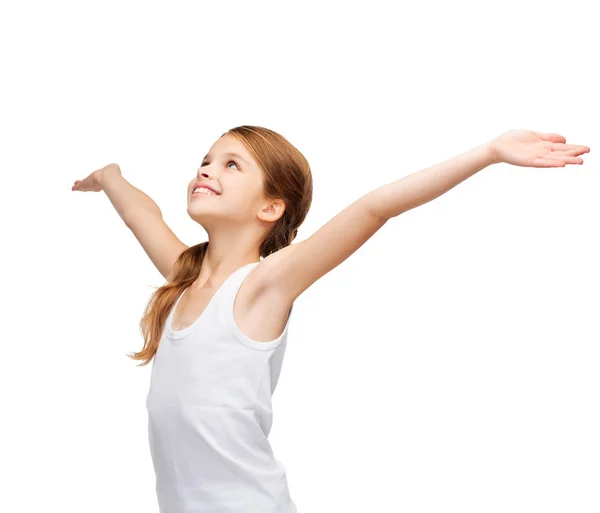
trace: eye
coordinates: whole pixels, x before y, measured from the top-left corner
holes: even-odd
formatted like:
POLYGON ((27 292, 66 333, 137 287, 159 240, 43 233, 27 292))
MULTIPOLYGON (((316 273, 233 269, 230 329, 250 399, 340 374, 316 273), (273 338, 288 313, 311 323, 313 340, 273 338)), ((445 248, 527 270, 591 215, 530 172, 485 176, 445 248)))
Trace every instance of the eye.
MULTIPOLYGON (((238 169, 240 169, 238 164, 235 161, 231 160, 226 164, 233 163, 234 163, 238 169)), ((206 161, 203 161, 200 167, 202 167, 210 163, 206 161)))

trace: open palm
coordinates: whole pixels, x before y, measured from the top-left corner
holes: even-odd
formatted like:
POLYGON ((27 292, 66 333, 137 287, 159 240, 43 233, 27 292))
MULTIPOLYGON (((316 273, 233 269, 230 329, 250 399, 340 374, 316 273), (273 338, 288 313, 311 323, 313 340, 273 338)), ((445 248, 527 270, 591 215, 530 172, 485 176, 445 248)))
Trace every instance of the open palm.
POLYGON ((583 160, 577 156, 589 152, 590 148, 586 146, 565 144, 567 140, 563 136, 551 133, 542 133, 529 130, 510 130, 493 140, 493 146, 497 161, 524 167, 563 167, 567 164, 583 164, 583 160))

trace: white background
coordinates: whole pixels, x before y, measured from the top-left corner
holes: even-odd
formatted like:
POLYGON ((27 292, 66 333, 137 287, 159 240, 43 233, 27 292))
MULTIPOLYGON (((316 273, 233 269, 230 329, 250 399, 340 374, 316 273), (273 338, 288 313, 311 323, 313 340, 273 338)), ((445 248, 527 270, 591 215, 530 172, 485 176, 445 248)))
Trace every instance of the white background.
POLYGON ((145 406, 151 367, 139 367, 124 354, 142 349, 139 321, 152 291, 165 282, 103 193, 72 192, 73 182, 110 163, 119 163, 124 177, 157 201, 169 226, 189 246, 206 240, 206 232, 186 215, 187 185, 210 146, 226 129, 243 124, 265 125, 287 137, 309 159, 314 179, 314 204, 296 239, 303 240, 369 190, 460 154, 514 127, 560 133, 571 143, 591 146, 582 166, 547 169, 496 165, 485 169, 433 201, 392 219, 359 250, 297 299, 282 374, 274 398, 274 422, 270 437, 276 457, 286 466, 291 495, 301 513, 359 512, 596 513, 600 510, 600 448, 599 207, 597 51, 600 41, 590 2, 507 2, 295 2, 6 2, 0 7, 3 266, 2 406, 0 510, 14 513, 38 511, 140 513, 157 512, 145 406))

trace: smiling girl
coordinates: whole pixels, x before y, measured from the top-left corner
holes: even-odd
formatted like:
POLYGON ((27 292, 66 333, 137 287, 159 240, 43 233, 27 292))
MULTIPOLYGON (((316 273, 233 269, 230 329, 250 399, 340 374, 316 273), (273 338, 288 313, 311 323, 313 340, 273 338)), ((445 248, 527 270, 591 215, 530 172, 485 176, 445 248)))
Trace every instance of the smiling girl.
POLYGON ((181 242, 164 222, 158 205, 124 179, 117 164, 111 164, 74 183, 73 191, 103 191, 166 281, 150 298, 140 325, 144 336, 143 350, 128 356, 145 364, 153 362, 147 399, 149 444, 156 476, 156 491, 161 513, 296 513, 296 506, 289 493, 285 467, 275 458, 268 439, 273 417, 271 399, 281 371, 294 301, 320 278, 343 262, 392 218, 435 199, 484 168, 500 162, 525 167, 561 167, 584 162, 579 156, 590 151, 589 147, 568 144, 562 135, 514 129, 454 158, 376 188, 356 200, 305 240, 292 244, 312 203, 312 174, 307 160, 286 138, 271 130, 256 126, 240 126, 227 131, 213 144, 187 188, 187 213, 208 232, 208 240, 190 247, 181 242))

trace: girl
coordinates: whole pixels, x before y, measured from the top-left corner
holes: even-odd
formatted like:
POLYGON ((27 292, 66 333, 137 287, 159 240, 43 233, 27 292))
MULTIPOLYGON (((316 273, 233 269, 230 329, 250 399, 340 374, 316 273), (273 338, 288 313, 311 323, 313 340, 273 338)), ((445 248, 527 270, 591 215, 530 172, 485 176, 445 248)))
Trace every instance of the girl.
POLYGON ((587 146, 568 145, 561 135, 514 129, 461 155, 368 192, 303 241, 292 244, 312 202, 312 179, 309 164, 302 154, 279 133, 257 126, 240 126, 227 131, 213 144, 187 189, 187 213, 208 232, 208 241, 187 248, 164 223, 159 206, 123 178, 118 164, 111 164, 74 183, 72 190, 104 192, 167 282, 153 293, 140 324, 144 338, 143 350, 128 356, 153 365, 147 401, 149 443, 156 476, 156 491, 161 513, 296 513, 296 506, 289 493, 285 469, 274 456, 268 440, 272 422, 271 399, 280 374, 294 301, 301 293, 351 255, 390 219, 432 200, 489 165, 501 162, 526 167, 557 167, 584 162, 579 156, 591 150, 587 146))

